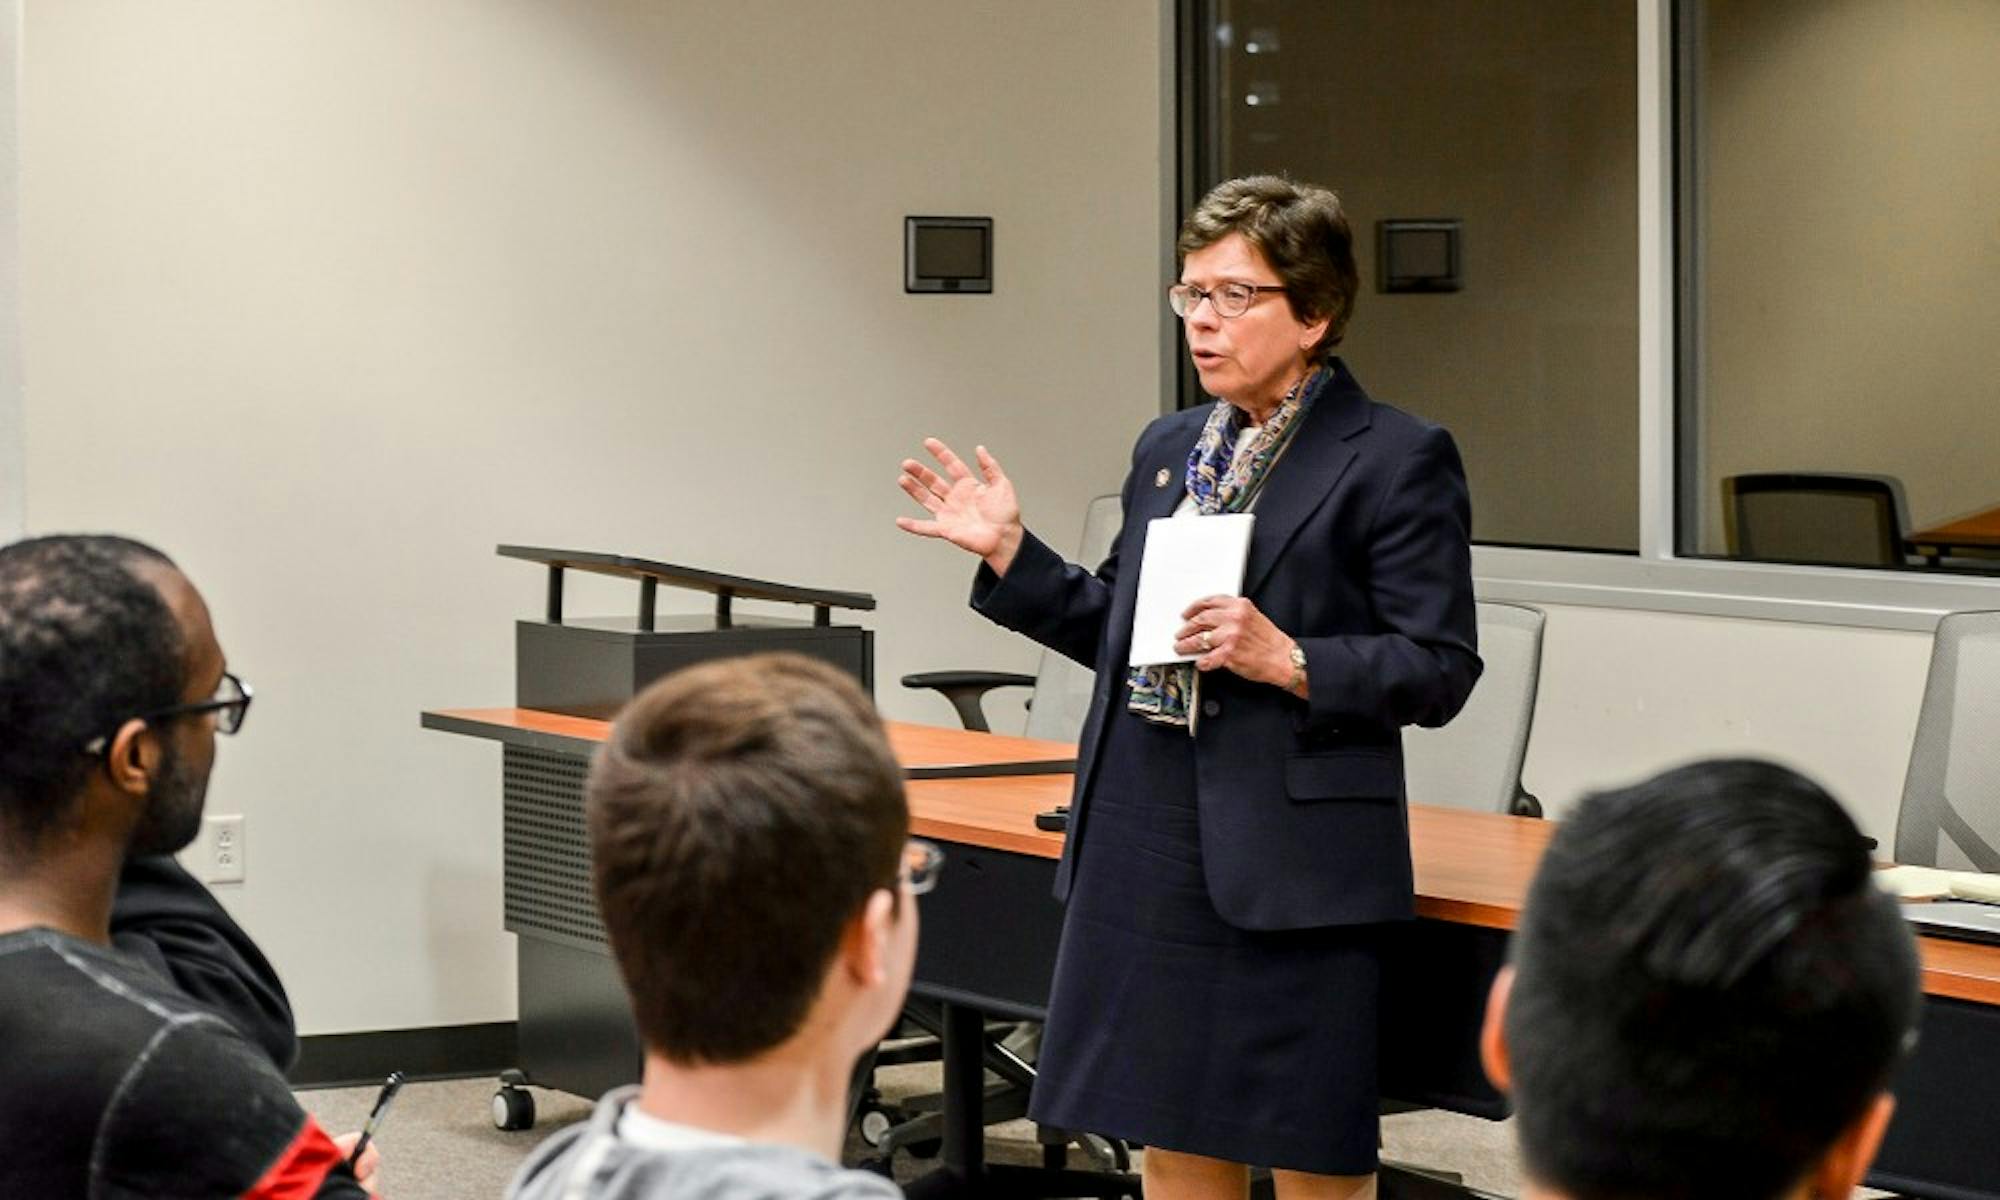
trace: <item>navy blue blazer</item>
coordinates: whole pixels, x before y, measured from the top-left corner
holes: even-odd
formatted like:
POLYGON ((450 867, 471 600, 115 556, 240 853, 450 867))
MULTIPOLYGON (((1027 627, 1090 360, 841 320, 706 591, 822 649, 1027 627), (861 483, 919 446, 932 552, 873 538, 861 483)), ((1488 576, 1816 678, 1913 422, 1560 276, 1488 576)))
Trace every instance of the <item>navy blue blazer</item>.
MULTIPOLYGON (((1201 846, 1210 897, 1222 918, 1243 929, 1274 930, 1407 919, 1414 910, 1400 727, 1442 725, 1460 710, 1480 672, 1470 567, 1468 490, 1457 448, 1446 430, 1370 400, 1337 358, 1334 371, 1257 496, 1244 593, 1307 657, 1310 701, 1220 669, 1202 676, 1195 753, 1201 846)), ((1093 793, 1121 785, 1094 770, 1107 721, 1127 704, 1126 661, 1147 521, 1170 515, 1183 498, 1186 462, 1210 409, 1204 406, 1158 418, 1139 437, 1123 492, 1124 526, 1106 562, 1094 573, 1069 563, 1030 534, 1003 579, 981 564, 971 594, 975 611, 1095 670, 1096 684, 1080 743, 1073 809, 1055 894, 1066 900, 1093 793)))

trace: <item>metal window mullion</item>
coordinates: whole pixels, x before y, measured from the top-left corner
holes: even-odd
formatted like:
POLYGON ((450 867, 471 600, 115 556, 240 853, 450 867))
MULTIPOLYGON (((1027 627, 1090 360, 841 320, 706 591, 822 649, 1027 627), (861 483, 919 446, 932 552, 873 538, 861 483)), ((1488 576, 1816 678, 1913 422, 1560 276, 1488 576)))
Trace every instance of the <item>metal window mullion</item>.
POLYGON ((1680 368, 1680 342, 1676 336, 1677 219, 1684 206, 1677 202, 1674 7, 1679 0, 1636 0, 1637 69, 1638 371, 1638 460, 1639 556, 1649 561, 1674 558, 1679 472, 1676 445, 1698 446, 1678 420, 1676 378, 1680 368))

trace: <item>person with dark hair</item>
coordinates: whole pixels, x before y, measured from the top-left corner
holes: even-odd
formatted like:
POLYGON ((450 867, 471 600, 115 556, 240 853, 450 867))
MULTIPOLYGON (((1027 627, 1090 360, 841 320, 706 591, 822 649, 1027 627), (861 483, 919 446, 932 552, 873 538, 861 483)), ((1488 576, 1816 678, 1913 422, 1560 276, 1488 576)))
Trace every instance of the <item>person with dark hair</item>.
MULTIPOLYGON (((171 972, 176 940, 213 964, 209 934, 186 931, 206 918, 148 912, 142 901, 131 936, 160 953, 152 966, 113 949, 114 898, 129 860, 168 855, 190 843, 199 827, 217 732, 235 732, 250 704, 250 691, 228 670, 201 596, 162 554, 126 539, 62 535, 0 547, 0 765, 0 1046, 0 1196, 152 1195, 258 1197, 361 1197, 368 1193, 343 1161, 353 1141, 336 1142, 302 1111, 266 1053, 229 1022, 183 993, 155 969, 171 972)), ((378 1157, 371 1151, 359 1166, 371 1179, 378 1157)))
POLYGON ((588 1122, 549 1139, 523 1167, 508 1193, 519 1200, 615 1200, 654 1195, 703 1200, 771 1200, 785 1196, 896 1200, 901 1192, 883 1177, 837 1166, 856 1061, 896 1021, 912 973, 917 933, 916 894, 928 889, 939 863, 936 848, 910 839, 901 774, 869 699, 850 678, 819 660, 781 654, 723 660, 690 668, 658 681, 625 707, 589 773, 585 797, 595 885, 607 937, 626 984, 644 1051, 642 1082, 605 1095, 588 1122))
POLYGON ((1487 1072, 1515 1105, 1529 1197, 1551 1200, 1842 1200, 1863 1178, 1890 1120, 1892 1072, 1913 1041, 1921 1002, 1915 941, 1893 899, 1871 883, 1870 845, 1835 801, 1816 785, 1782 766, 1739 760, 1704 762, 1666 772, 1636 786, 1589 797, 1558 827, 1532 884, 1505 968, 1495 983, 1481 1039, 1487 1072))
MULTIPOLYGON (((282 983, 264 955, 206 888, 169 855, 129 856, 121 870, 110 923, 112 945, 233 1023, 283 1071, 297 1058, 297 1040, 292 1012, 282 983)), ((28 706, 21 711, 0 713, 0 727, 9 730, 11 742, 0 750, 0 786, 28 793, 51 786, 36 780, 46 772, 76 769, 61 756, 67 732, 107 698, 82 694, 41 699, 47 690, 25 679, 17 693, 28 706)), ((91 562, 85 571, 112 570, 106 559, 119 560, 126 566, 173 570, 175 564, 157 549, 129 539, 101 534, 88 540, 91 562)), ((138 625, 151 627, 151 640, 129 659, 143 674, 163 671, 157 658, 172 654, 182 634, 171 620, 147 608, 138 625)), ((25 645, 8 650, 14 639, 29 638, 28 612, 0 602, 0 653, 25 654, 25 645)), ((76 550, 68 538, 21 543, 11 555, 53 555, 76 550)), ((116 687, 115 683, 97 677, 91 687, 116 687)), ((118 604, 116 589, 106 593, 107 604, 118 604)))
POLYGON ((1068 904, 1030 1113, 1040 1123, 1145 1143, 1144 1186, 1149 1200, 1241 1200, 1251 1164, 1272 1167, 1279 1200, 1346 1200, 1373 1195, 1379 1137, 1376 1038, 1383 940, 1415 913, 1400 728, 1442 725, 1460 710, 1481 670, 1470 568, 1468 487, 1448 431, 1371 399, 1337 355, 1359 290, 1350 225, 1335 193, 1263 175, 1219 184, 1189 214, 1178 237, 1179 280, 1166 290, 1202 388, 1217 402, 1160 417, 1140 434, 1123 489, 1123 532, 1101 566, 1070 565, 1026 530, 1013 486, 994 456, 979 446, 976 472, 937 438, 924 443, 943 471, 905 459, 898 484, 926 513, 897 520, 906 532, 945 540, 979 557, 971 601, 981 614, 1096 670, 1097 683, 1081 735, 1070 826, 1055 890, 1068 904), (1150 524, 1247 512, 1256 517, 1240 595, 1191 599, 1172 650, 1192 660, 1131 665, 1132 628, 1150 524))

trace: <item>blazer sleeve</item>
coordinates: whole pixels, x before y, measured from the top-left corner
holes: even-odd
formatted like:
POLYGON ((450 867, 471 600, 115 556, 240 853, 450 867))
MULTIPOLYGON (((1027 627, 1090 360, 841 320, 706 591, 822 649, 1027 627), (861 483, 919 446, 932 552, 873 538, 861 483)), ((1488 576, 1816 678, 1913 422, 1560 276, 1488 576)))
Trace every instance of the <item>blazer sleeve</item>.
POLYGON ((1031 533, 1026 536, 1006 575, 1001 577, 982 561, 974 580, 970 604, 978 613, 1087 667, 1094 667, 1112 594, 1116 549, 1096 574, 1067 561, 1031 533))
MULTIPOLYGON (((1088 668, 1094 669, 1118 575, 1122 535, 1114 541, 1108 557, 1093 571, 1067 561, 1030 532, 1003 578, 982 561, 976 571, 970 602, 973 609, 1001 626, 1022 634, 1088 668)), ((1121 494, 1121 512, 1129 512, 1134 475, 1129 473, 1121 494)))
POLYGON ((1382 632, 1297 639, 1307 659, 1309 697, 1306 718, 1308 729, 1358 721, 1394 728, 1410 724, 1438 727, 1451 719, 1463 705, 1481 672, 1470 561, 1470 504, 1462 462, 1450 434, 1440 427, 1428 427, 1395 471, 1367 532, 1368 594, 1382 632))

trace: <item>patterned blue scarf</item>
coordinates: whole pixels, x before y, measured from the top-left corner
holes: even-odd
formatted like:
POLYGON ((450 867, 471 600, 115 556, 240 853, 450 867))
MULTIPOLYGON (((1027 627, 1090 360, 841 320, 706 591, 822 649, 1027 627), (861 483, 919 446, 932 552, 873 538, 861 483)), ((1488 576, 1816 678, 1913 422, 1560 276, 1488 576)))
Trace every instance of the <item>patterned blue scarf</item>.
MULTIPOLYGON (((1270 468, 1287 444, 1299 418, 1309 409, 1328 373, 1315 368, 1294 384, 1242 456, 1234 455, 1236 444, 1249 419, 1245 411, 1226 401, 1217 400, 1187 463, 1185 490, 1201 515, 1239 512, 1247 508, 1265 481, 1270 468)), ((1191 716, 1198 692, 1198 673, 1192 663, 1180 662, 1130 668, 1129 678, 1128 710, 1150 721, 1194 729, 1191 716)))

